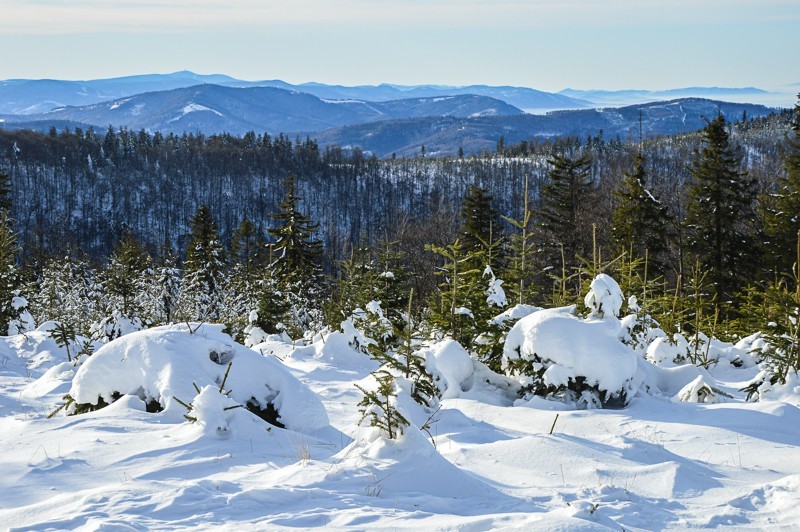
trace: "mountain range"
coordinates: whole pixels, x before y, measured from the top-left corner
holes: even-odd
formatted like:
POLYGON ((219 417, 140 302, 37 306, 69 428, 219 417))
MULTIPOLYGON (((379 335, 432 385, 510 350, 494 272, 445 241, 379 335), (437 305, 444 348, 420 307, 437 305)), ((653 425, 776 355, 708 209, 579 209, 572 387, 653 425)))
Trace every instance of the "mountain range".
POLYGON ((187 72, 84 81, 42 80, 9 80, 0 82, 0 126, 8 128, 57 129, 76 127, 103 129, 109 126, 180 134, 187 132, 244 134, 249 131, 315 136, 321 143, 358 147, 381 156, 415 154, 425 144, 428 153, 452 154, 463 148, 468 154, 494 148, 501 136, 508 142, 568 135, 597 135, 602 131, 607 137, 639 135, 640 120, 643 135, 656 135, 695 130, 703 126, 703 119, 719 112, 737 119, 746 111, 751 118, 768 114, 775 109, 748 103, 733 103, 686 96, 697 94, 728 100, 739 100, 772 94, 760 89, 691 88, 662 91, 587 91, 567 89, 557 94, 526 88, 473 85, 468 87, 379 85, 350 87, 312 83, 293 85, 278 80, 249 82, 222 75, 199 75, 187 72), (638 101, 633 105, 621 105, 628 100, 638 101), (526 112, 534 109, 543 115, 526 112))

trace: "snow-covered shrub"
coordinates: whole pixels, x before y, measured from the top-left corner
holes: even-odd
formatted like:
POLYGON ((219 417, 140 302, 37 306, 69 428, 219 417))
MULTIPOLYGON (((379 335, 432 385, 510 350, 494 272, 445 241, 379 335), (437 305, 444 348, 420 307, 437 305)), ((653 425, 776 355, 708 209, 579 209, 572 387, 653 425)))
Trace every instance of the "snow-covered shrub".
POLYGON ((168 420, 181 421, 187 410, 179 401, 187 403, 198 394, 196 387, 220 386, 230 365, 225 387, 234 401, 267 420, 272 417, 293 430, 315 430, 328 426, 327 414, 318 397, 290 374, 276 358, 259 354, 236 343, 223 330, 223 325, 199 324, 182 324, 154 328, 126 335, 103 346, 83 364, 76 374, 68 395, 72 403, 67 409, 68 413, 91 411, 109 404, 123 395, 137 395, 148 405, 148 411, 161 411, 168 420))
POLYGON ((400 413, 397 407, 397 399, 398 391, 395 381, 395 376, 389 371, 383 368, 371 373, 377 386, 373 389, 367 388, 357 384, 356 387, 365 395, 358 404, 362 415, 360 423, 369 418, 369 426, 378 429, 383 436, 390 439, 398 439, 409 425, 409 421, 400 413))
POLYGON ((12 319, 9 321, 7 335, 12 336, 18 334, 23 334, 32 331, 36 328, 35 321, 28 309, 29 304, 27 299, 21 296, 19 289, 12 292, 13 297, 10 304, 12 319))
POLYGON ((709 403, 716 403, 720 401, 720 397, 723 396, 722 392, 706 379, 702 376, 698 376, 697 378, 682 388, 674 398, 673 401, 680 402, 709 403))
POLYGON ((137 316, 132 318, 125 316, 117 310, 113 310, 111 315, 104 318, 99 322, 93 324, 90 329, 90 335, 98 341, 108 342, 120 337, 143 329, 143 324, 137 316))
POLYGON ((617 283, 612 277, 601 273, 592 281, 588 292, 585 297, 584 302, 585 306, 590 309, 589 318, 618 318, 624 299, 622 291, 617 283))
MULTIPOLYGON (((509 374, 523 377, 523 391, 545 397, 565 399, 587 407, 622 406, 632 398, 638 388, 637 375, 637 355, 617 338, 618 325, 604 320, 580 319, 574 315, 574 306, 538 311, 518 321, 507 335, 503 355, 503 364, 509 374)), ((605 311, 613 313, 613 308, 607 306, 605 311)))

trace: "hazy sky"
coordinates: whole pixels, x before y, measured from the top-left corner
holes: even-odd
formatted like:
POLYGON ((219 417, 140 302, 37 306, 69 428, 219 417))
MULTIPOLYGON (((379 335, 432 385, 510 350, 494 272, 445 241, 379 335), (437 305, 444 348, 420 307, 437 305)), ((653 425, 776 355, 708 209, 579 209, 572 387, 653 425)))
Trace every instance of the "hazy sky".
POLYGON ((800 80, 800 0, 675 0, 671 1, 589 0, 209 0, 0 0, 0 78, 36 78, 85 79, 145 73, 165 73, 185 69, 205 74, 222 73, 249 80, 280 79, 295 83, 310 81, 345 84, 403 83, 522 85, 550 91, 566 88, 670 88, 694 85, 780 87, 800 80))

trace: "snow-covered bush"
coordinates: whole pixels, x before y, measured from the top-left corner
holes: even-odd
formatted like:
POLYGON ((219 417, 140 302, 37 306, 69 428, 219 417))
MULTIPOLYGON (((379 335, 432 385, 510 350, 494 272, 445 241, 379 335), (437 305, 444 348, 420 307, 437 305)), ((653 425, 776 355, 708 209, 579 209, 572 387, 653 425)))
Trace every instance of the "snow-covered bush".
POLYGON ((197 394, 197 390, 209 385, 219 387, 228 372, 225 387, 233 401, 274 424, 297 430, 313 431, 328 426, 327 414, 318 397, 293 377, 277 359, 271 356, 263 356, 234 342, 223 331, 223 325, 199 324, 184 324, 154 328, 126 335, 103 346, 83 364, 76 374, 68 396, 72 400, 67 413, 76 413, 98 409, 125 395, 136 395, 146 403, 149 411, 161 411, 168 420, 181 421, 187 409, 180 402, 188 404, 197 394))
MULTIPOLYGON (((637 355, 617 338, 618 324, 592 319, 582 320, 574 315, 574 306, 538 311, 518 321, 507 335, 503 353, 503 364, 509 374, 521 376, 524 384, 523 391, 540 396, 568 400, 587 407, 622 406, 632 398, 638 388, 637 375, 637 355)), ((599 298, 598 309, 609 300, 599 298)), ((613 314, 613 306, 606 306, 605 311, 613 314)))
POLYGON ((622 291, 617 283, 612 277, 601 273, 592 281, 588 292, 585 297, 584 302, 585 306, 590 309, 589 318, 618 318, 624 299, 622 291))
POLYGON ((369 426, 378 429, 383 437, 390 439, 398 439, 409 425, 409 421, 400 412, 397 407, 398 388, 395 382, 395 377, 388 369, 382 368, 372 373, 376 385, 374 389, 355 384, 364 395, 362 399, 358 404, 362 415, 360 424, 369 419, 369 426))
POLYGON ((90 329, 90 335, 97 340, 104 342, 108 342, 120 337, 144 329, 141 320, 137 317, 130 318, 115 309, 111 315, 92 325, 90 329))
POLYGON ((10 304, 12 319, 9 321, 7 335, 12 336, 18 334, 23 334, 32 331, 36 328, 35 321, 28 309, 28 300, 20 295, 20 291, 16 290, 12 292, 13 296, 10 304))

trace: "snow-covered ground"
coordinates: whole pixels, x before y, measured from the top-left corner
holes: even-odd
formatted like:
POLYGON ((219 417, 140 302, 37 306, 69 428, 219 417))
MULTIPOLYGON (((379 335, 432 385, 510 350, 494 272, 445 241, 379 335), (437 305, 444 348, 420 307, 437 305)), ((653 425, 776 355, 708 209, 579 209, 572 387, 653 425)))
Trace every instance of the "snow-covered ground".
MULTIPOLYGON (((307 528, 406 529, 644 530, 718 527, 759 530, 800 530, 800 394, 795 387, 758 402, 746 402, 739 389, 758 373, 757 366, 737 368, 725 361, 707 371, 690 366, 663 367, 648 377, 654 388, 647 394, 640 388, 624 409, 572 409, 563 403, 537 398, 521 401, 476 363, 472 371, 458 345, 445 342, 429 349, 447 388, 427 433, 411 427, 399 442, 376 438, 371 429, 358 427, 361 394, 354 384, 365 384, 377 363, 348 346, 345 335, 334 333, 310 346, 299 347, 273 339, 249 349, 235 345, 214 326, 203 325, 191 333, 183 325, 136 333, 106 345, 76 369, 45 331, 0 339, 0 528, 47 530, 252 529, 307 528), (67 393, 78 396, 124 386, 129 394, 98 411, 69 416, 63 411, 48 419, 67 393), (277 406, 286 429, 268 424, 242 408, 222 409, 245 400, 251 394, 277 406), (733 396, 715 404, 678 401, 675 396, 696 394, 701 381, 733 396), (162 400, 163 412, 146 412, 145 401, 162 400), (194 403, 191 413, 172 398, 194 403), (186 382, 202 390, 196 398, 186 382), (230 375, 221 387, 229 361, 230 375)), ((414 424, 429 412, 409 407, 414 424)))

